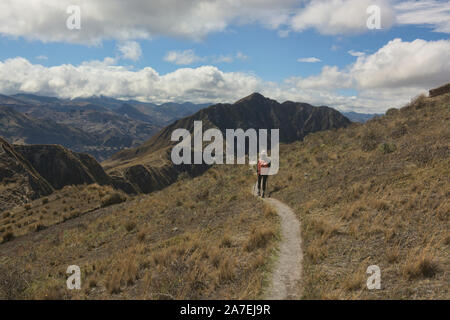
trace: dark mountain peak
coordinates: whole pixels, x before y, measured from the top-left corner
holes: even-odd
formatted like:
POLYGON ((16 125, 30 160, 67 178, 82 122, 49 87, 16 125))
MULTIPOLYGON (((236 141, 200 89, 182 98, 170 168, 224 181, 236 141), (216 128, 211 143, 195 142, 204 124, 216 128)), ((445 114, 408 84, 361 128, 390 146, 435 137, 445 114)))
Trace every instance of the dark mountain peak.
POLYGON ((265 97, 259 93, 255 92, 248 96, 241 99, 236 102, 235 104, 237 104, 245 102, 252 102, 259 103, 269 101, 271 101, 271 99, 265 97))

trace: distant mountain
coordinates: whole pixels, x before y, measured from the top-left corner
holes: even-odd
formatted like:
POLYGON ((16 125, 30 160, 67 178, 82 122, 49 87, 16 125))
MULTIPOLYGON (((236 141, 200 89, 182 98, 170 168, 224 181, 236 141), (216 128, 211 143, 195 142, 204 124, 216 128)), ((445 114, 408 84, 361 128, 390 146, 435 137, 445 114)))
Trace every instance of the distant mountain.
POLYGON ((167 116, 173 118, 170 120, 174 120, 188 116, 193 114, 200 110, 205 108, 211 105, 212 104, 195 104, 188 102, 187 102, 179 104, 180 103, 165 103, 159 106, 160 109, 163 114, 167 116))
POLYGON ((351 123, 348 119, 334 109, 325 106, 317 107, 304 103, 286 102, 281 104, 276 101, 267 98, 257 93, 251 95, 232 104, 217 104, 201 110, 194 114, 176 121, 163 129, 139 147, 125 150, 119 152, 103 163, 108 172, 112 175, 124 178, 136 187, 140 192, 149 192, 161 187, 161 185, 175 181, 180 173, 186 171, 195 174, 205 169, 199 166, 186 165, 176 166, 169 160, 171 147, 176 144, 169 139, 174 129, 183 128, 193 132, 193 123, 197 120, 203 121, 204 130, 211 128, 217 128, 224 133, 226 129, 241 128, 245 130, 250 128, 259 129, 280 129, 280 142, 291 142, 303 139, 307 134, 322 130, 345 127, 351 123))
POLYGON ((0 123, 16 123, 11 118, 22 118, 17 126, 3 126, 0 134, 16 143, 43 144, 60 144, 78 152, 87 152, 99 160, 103 160, 122 149, 138 146, 149 138, 163 127, 175 120, 194 113, 207 105, 187 103, 180 104, 170 103, 159 106, 155 104, 139 102, 134 100, 124 101, 103 96, 90 98, 64 99, 27 94, 18 94, 11 96, 0 95, 0 107, 4 109, 0 114, 0 123), (37 126, 43 127, 43 132, 35 132, 37 126), (27 120, 34 125, 26 125, 27 120), (13 111, 17 113, 13 116, 13 111))
POLYGON ((342 112, 343 115, 353 122, 359 122, 363 123, 375 117, 379 117, 383 115, 384 114, 371 114, 359 113, 351 111, 352 112, 342 112))
MULTIPOLYGON (((188 102, 180 103, 175 103, 171 102, 158 105, 158 104, 147 102, 142 102, 134 100, 120 100, 103 96, 100 97, 78 98, 71 100, 65 100, 71 102, 69 103, 100 105, 105 107, 119 114, 123 114, 124 108, 134 108, 142 114, 149 116, 149 118, 142 117, 141 114, 138 120, 148 121, 144 119, 151 119, 150 122, 161 127, 167 125, 176 120, 192 114, 211 105, 210 103, 202 104, 196 104, 188 102)), ((132 111, 134 114, 136 111, 132 111)))
POLYGON ((134 120, 141 121, 149 123, 154 123, 155 121, 151 116, 142 112, 135 107, 129 104, 125 103, 114 111, 114 112, 123 116, 134 120))
POLYGON ((67 145, 74 149, 80 149, 84 147, 94 146, 98 143, 95 137, 79 129, 67 125, 61 124, 49 119, 45 120, 37 119, 17 111, 13 107, 0 106, 0 135, 6 138, 13 143, 36 144, 36 143, 47 144, 56 144, 67 145))

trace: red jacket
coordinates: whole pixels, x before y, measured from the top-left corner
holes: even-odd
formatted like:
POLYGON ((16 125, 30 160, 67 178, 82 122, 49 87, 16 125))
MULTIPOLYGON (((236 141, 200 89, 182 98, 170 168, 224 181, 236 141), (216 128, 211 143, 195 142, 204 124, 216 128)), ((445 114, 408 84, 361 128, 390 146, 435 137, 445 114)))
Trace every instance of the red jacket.
POLYGON ((266 162, 262 160, 259 160, 257 164, 257 171, 258 175, 261 174, 261 168, 266 168, 270 167, 270 163, 266 162))

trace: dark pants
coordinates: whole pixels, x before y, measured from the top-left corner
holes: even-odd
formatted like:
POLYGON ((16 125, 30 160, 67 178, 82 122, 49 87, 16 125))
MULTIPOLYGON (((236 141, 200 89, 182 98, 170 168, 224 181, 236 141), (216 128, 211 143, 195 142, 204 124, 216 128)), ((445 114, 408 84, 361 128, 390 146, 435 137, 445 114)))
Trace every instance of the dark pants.
POLYGON ((262 175, 258 174, 258 180, 257 185, 258 189, 258 193, 260 193, 261 187, 261 181, 262 183, 262 189, 265 195, 266 188, 268 175, 262 175))

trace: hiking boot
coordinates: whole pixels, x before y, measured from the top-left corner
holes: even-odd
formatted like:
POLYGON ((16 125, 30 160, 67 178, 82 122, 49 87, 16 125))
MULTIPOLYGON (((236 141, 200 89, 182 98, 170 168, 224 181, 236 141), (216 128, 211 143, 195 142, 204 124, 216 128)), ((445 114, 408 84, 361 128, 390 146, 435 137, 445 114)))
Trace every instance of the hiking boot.
POLYGON ((265 192, 263 190, 262 197, 263 198, 265 198, 265 192))

